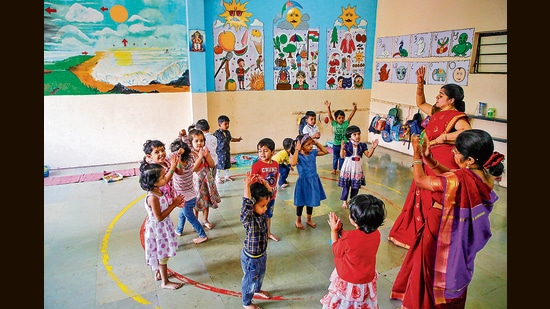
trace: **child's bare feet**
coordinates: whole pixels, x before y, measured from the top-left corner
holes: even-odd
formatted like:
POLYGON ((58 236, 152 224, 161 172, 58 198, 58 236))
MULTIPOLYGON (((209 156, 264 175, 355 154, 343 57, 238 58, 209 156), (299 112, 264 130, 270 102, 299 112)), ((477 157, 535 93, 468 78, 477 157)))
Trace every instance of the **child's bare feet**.
POLYGON ((208 237, 199 237, 194 239, 193 238, 193 243, 198 244, 202 243, 208 240, 208 237))
POLYGON ((254 295, 255 296, 265 299, 269 299, 271 297, 269 293, 269 292, 261 290, 259 292, 255 292, 254 295))
POLYGON ((303 226, 301 221, 297 221, 295 224, 296 228, 302 230, 304 230, 304 226, 303 226))
POLYGON ((343 201, 343 203, 341 207, 345 209, 348 209, 348 202, 347 201, 343 201))
POLYGON ((338 174, 337 173, 337 171, 336 170, 332 170, 331 174, 334 175, 338 174))
POLYGON ((308 223, 306 224, 313 228, 316 228, 316 223, 310 220, 305 222, 308 223))
POLYGON ((161 284, 161 288, 172 290, 176 290, 180 288, 185 284, 181 283, 178 283, 169 281, 167 284, 161 284))
POLYGON ((268 238, 277 242, 280 240, 278 236, 277 238, 277 236, 273 234, 269 234, 268 237, 268 238))
MULTIPOLYGON (((159 270, 158 269, 155 273, 155 278, 157 281, 161 281, 162 280, 161 275, 159 270)), ((170 277, 174 276, 175 273, 173 271, 169 270, 167 273, 168 277, 170 277)))

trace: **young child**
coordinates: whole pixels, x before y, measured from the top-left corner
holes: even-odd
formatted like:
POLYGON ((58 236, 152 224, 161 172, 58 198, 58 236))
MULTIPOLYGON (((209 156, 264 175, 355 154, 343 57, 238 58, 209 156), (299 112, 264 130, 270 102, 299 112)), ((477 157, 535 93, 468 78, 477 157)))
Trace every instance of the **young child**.
POLYGON ((272 197, 267 206, 267 210, 266 214, 268 227, 268 238, 275 241, 279 241, 279 237, 271 233, 271 218, 273 217, 274 207, 277 191, 277 183, 279 176, 279 164, 275 161, 272 158, 275 147, 275 142, 270 138, 263 138, 257 143, 258 156, 259 160, 252 165, 251 172, 253 175, 257 174, 268 182, 271 187, 272 197))
POLYGON ((343 230, 343 225, 339 217, 334 212, 330 212, 328 221, 331 231, 331 237, 335 268, 329 278, 330 282, 327 294, 320 300, 323 309, 344 308, 379 308, 376 294, 378 274, 376 270, 376 255, 379 247, 381 234, 378 228, 383 224, 386 217, 386 210, 383 201, 371 194, 360 194, 350 200, 349 221, 355 229, 348 231, 343 230))
MULTIPOLYGON (((183 283, 169 281, 169 276, 174 274, 169 274, 167 264, 169 258, 175 256, 178 248, 178 244, 170 216, 175 207, 181 207, 185 201, 182 195, 176 195, 170 203, 160 188, 166 184, 166 171, 162 165, 154 163, 149 163, 145 160, 140 163, 140 174, 139 181, 141 188, 147 192, 144 203, 144 206, 147 213, 144 235, 144 243, 146 264, 152 267, 157 281, 162 281, 161 288, 175 290, 182 287, 183 283)), ((169 169, 173 173, 174 169, 169 169)))
POLYGON ((177 236, 182 236, 186 219, 190 222, 196 232, 198 233, 199 237, 192 240, 196 244, 204 242, 208 239, 207 235, 194 213, 194 209, 197 201, 197 193, 193 180, 193 171, 195 163, 195 157, 191 154, 191 150, 185 142, 178 138, 171 143, 170 148, 171 152, 180 155, 180 163, 176 165, 175 172, 172 178, 172 184, 173 188, 176 193, 184 196, 185 200, 185 204, 179 211, 178 218, 179 220, 175 232, 177 236))
POLYGON ((234 181, 229 175, 229 169, 231 168, 230 147, 230 142, 239 142, 243 139, 241 137, 235 138, 232 137, 229 128, 230 120, 228 116, 224 115, 220 115, 218 118, 218 124, 219 128, 213 133, 216 138, 218 143, 217 146, 216 151, 218 158, 218 166, 217 164, 218 171, 216 177, 217 183, 222 183, 225 181, 234 181), (221 176, 223 171, 224 177, 221 176))
MULTIPOLYGON (((216 151, 218 142, 216 137, 210 132, 210 127, 208 121, 205 119, 199 119, 196 123, 196 128, 202 131, 205 137, 205 144, 209 150, 216 167, 217 167, 218 163, 218 156, 216 151)), ((217 172, 217 168, 213 168, 211 169, 212 177, 217 178, 216 176, 217 172)))
POLYGON ((283 150, 279 151, 271 158, 279 164, 279 177, 278 184, 280 188, 285 188, 289 186, 287 179, 290 172, 294 170, 294 167, 290 163, 290 150, 292 146, 293 139, 289 138, 284 138, 283 143, 283 150))
POLYGON ((243 200, 240 217, 240 221, 243 225, 246 231, 243 249, 241 251, 240 259, 243 272, 242 285, 242 299, 243 307, 249 309, 262 309, 251 302, 254 296, 266 299, 270 299, 270 294, 266 291, 261 290, 266 271, 268 236, 268 232, 266 212, 270 201, 272 197, 271 187, 267 180, 266 180, 259 175, 255 175, 248 171, 244 180, 244 189, 243 200))
POLYGON ((372 144, 372 147, 369 151, 367 144, 361 141, 361 131, 359 127, 355 125, 352 125, 347 128, 345 132, 345 140, 341 141, 340 153, 341 158, 344 158, 339 177, 338 186, 342 187, 342 193, 340 199, 343 201, 342 208, 348 208, 348 194, 350 198, 352 198, 357 195, 361 186, 366 184, 365 176, 363 170, 362 159, 363 153, 368 159, 372 156, 378 144, 378 139, 375 139, 372 144), (344 143, 346 139, 348 142, 344 143))
POLYGON ((334 137, 333 142, 333 159, 332 166, 333 168, 331 174, 336 175, 339 169, 341 169, 344 159, 340 157, 340 153, 341 145, 342 141, 345 140, 345 132, 349 125, 357 109, 357 103, 355 102, 352 103, 353 109, 346 121, 345 116, 345 112, 342 110, 336 110, 333 118, 331 111, 331 104, 327 99, 324 103, 328 110, 328 116, 332 126, 333 130, 334 137))
POLYGON ((214 224, 208 221, 208 217, 210 208, 216 209, 221 201, 214 178, 212 176, 210 169, 215 167, 214 162, 210 154, 209 150, 205 145, 205 138, 203 132, 197 129, 192 129, 189 133, 189 138, 192 145, 192 155, 194 156, 195 162, 193 170, 193 182, 198 195, 196 205, 194 209, 194 214, 198 219, 198 213, 202 212, 204 226, 208 229, 214 229, 214 224))
POLYGON ((174 195, 172 187, 172 178, 174 171, 171 167, 179 163, 179 156, 172 156, 168 160, 166 153, 165 144, 158 140, 147 140, 143 145, 143 150, 145 154, 143 161, 150 163, 156 163, 161 165, 165 170, 165 185, 161 186, 161 190, 168 200, 170 204, 174 195))
MULTIPOLYGON (((312 139, 317 140, 321 137, 320 132, 318 126, 316 125, 317 117, 315 112, 313 111, 307 111, 305 115, 306 117, 306 124, 303 128, 301 134, 308 134, 312 139)), ((313 145, 313 149, 317 149, 317 145, 313 145)))
POLYGON ((296 228, 303 230, 304 228, 301 218, 303 211, 305 205, 306 207, 306 224, 315 229, 316 223, 312 221, 312 217, 313 207, 320 206, 320 201, 326 199, 326 195, 319 176, 317 172, 316 160, 317 156, 326 155, 328 152, 326 148, 307 134, 301 134, 297 136, 291 149, 292 156, 290 160, 291 166, 297 166, 298 176, 295 187, 294 194, 294 204, 296 207, 296 214, 297 216, 295 224, 296 228), (313 149, 314 143, 319 149, 313 149))

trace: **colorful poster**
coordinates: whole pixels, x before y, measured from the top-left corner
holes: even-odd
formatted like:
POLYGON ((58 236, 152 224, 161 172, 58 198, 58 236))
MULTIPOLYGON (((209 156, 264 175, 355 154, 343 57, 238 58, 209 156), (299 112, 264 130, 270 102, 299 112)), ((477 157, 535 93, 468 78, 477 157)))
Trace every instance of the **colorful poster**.
POLYGON ((309 14, 302 12, 303 8, 297 1, 286 1, 283 5, 281 12, 278 12, 274 19, 273 39, 274 65, 273 73, 274 75, 274 89, 279 90, 310 90, 318 89, 318 61, 319 28, 311 28, 309 24, 310 19, 309 14))
POLYGON ((469 29, 454 30, 452 36, 451 44, 452 48, 451 51, 451 55, 455 57, 470 57, 472 52, 474 33, 474 28, 467 28, 469 29))
POLYGON ((376 58, 391 58, 392 56, 393 37, 384 37, 382 38, 378 38, 376 41, 376 58))
POLYGON ((335 22, 332 29, 327 29, 327 74, 326 89, 345 90, 363 89, 363 85, 365 66, 365 50, 367 46, 366 31, 367 22, 355 13, 356 6, 352 7, 342 7, 342 13, 335 22))
POLYGON ((444 57, 449 56, 450 50, 450 42, 452 31, 442 31, 440 32, 433 32, 431 40, 431 50, 430 57, 444 57))
POLYGON ((429 57, 430 53, 431 33, 423 33, 419 34, 415 34, 411 36, 411 53, 410 58, 420 58, 429 57))
POLYGON ((375 81, 378 82, 384 82, 388 83, 391 82, 391 78, 390 80, 391 75, 390 74, 392 70, 390 62, 376 62, 375 67, 376 71, 375 72, 375 81))
POLYGON ((408 79, 408 84, 417 84, 417 80, 416 71, 417 71, 419 67, 423 66, 428 67, 428 63, 426 62, 411 62, 410 65, 408 79))
POLYGON ((189 50, 192 52, 203 52, 205 51, 204 47, 205 41, 205 32, 201 30, 191 30, 189 35, 190 39, 190 43, 189 50))
POLYGON ((409 62, 393 62, 392 65, 392 75, 391 79, 392 83, 407 83, 408 78, 409 74, 409 62))
POLYGON ((263 48, 264 39, 263 24, 260 20, 254 18, 249 25, 249 22, 253 14, 247 10, 246 6, 247 2, 243 3, 233 1, 231 3, 223 2, 223 11, 219 16, 223 19, 215 21, 213 26, 214 75, 216 91, 230 91, 261 90, 265 90, 264 71, 263 48))
POLYGON ((398 36, 393 38, 393 51, 392 58, 405 58, 410 57, 409 52, 410 54, 411 46, 411 36, 409 35, 406 35, 402 36, 398 36))
POLYGON ((432 85, 442 85, 447 83, 446 78, 447 80, 447 76, 448 62, 432 62, 427 66, 426 75, 426 83, 432 85))

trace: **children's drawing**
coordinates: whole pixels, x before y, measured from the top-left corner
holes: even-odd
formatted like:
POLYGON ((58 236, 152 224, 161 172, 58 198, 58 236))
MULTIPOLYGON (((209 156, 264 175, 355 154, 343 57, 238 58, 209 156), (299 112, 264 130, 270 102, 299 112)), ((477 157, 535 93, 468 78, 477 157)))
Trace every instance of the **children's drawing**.
POLYGON ((393 62, 392 65, 392 77, 391 79, 392 83, 407 83, 407 79, 409 74, 409 63, 407 62, 393 62))
POLYGON ((366 33, 367 22, 361 19, 355 12, 356 7, 351 7, 348 4, 347 8, 342 7, 342 14, 336 19, 332 29, 327 29, 327 74, 326 89, 342 90, 347 89, 362 89, 365 63, 366 33))
POLYGON ((393 38, 391 37, 385 37, 381 38, 376 39, 376 58, 391 58, 392 56, 393 38))
POLYGON ((451 61, 448 63, 447 82, 450 83, 454 83, 463 86, 468 86, 468 81, 470 61, 468 60, 464 60, 462 61, 451 61))
POLYGON ((274 88, 277 90, 286 90, 297 89, 295 90, 318 89, 317 82, 318 77, 316 73, 318 65, 318 52, 319 32, 319 28, 310 28, 309 23, 309 14, 302 12, 303 8, 297 1, 285 1, 280 12, 277 13, 274 19, 273 41, 274 55, 274 88))
POLYGON ((426 76, 427 80, 427 84, 434 85, 442 85, 447 83, 447 75, 448 65, 447 67, 448 62, 431 62, 427 67, 426 76))
POLYGON ((467 57, 471 56, 473 44, 474 28, 468 28, 470 29, 454 30, 453 32, 451 42, 452 49, 451 50, 451 55, 457 57, 467 57))
POLYGON ((451 42, 450 42, 452 31, 443 31, 439 32, 435 32, 432 34, 431 45, 431 52, 430 57, 442 57, 449 56, 451 42))
POLYGON ((431 33, 422 33, 420 34, 413 34, 411 37, 411 52, 410 57, 415 58, 422 58, 430 56, 431 33))
POLYGON ((71 1, 51 0, 44 3, 44 95, 80 95, 126 93, 188 92, 190 86, 188 57, 189 53, 189 44, 186 20, 186 6, 160 6, 149 1, 132 1, 132 5, 125 5, 123 0, 117 2, 96 0, 84 1, 71 1), (162 18, 148 18, 152 16, 162 16, 162 18))
POLYGON ((389 62, 376 62, 376 71, 375 76, 376 74, 375 81, 378 82, 391 82, 390 77, 390 73, 392 69, 391 67, 391 63, 389 62))
POLYGON ((411 44, 411 36, 409 35, 404 35, 406 36, 401 36, 393 37, 393 52, 392 57, 395 58, 405 58, 409 57, 410 48, 411 44))
POLYGON ((257 19, 253 19, 249 25, 248 23, 253 14, 249 12, 246 6, 247 2, 243 3, 232 0, 232 3, 223 2, 224 11, 219 15, 224 20, 215 20, 213 27, 213 36, 214 66, 215 72, 214 77, 215 91, 265 90, 263 54, 263 23, 257 19))

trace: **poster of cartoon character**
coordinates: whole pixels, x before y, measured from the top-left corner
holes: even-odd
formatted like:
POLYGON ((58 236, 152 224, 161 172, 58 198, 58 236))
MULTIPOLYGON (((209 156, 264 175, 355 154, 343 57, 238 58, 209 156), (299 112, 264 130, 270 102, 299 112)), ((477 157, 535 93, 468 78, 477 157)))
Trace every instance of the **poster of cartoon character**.
POLYGON ((410 51, 411 49, 410 58, 422 58, 430 56, 431 33, 421 33, 419 34, 415 34, 411 35, 411 44, 410 51))
POLYGON ((427 84, 432 85, 442 85, 447 83, 447 78, 448 62, 432 62, 427 66, 426 75, 427 84))
POLYGON ((393 51, 392 58, 407 58, 411 55, 409 55, 411 48, 411 36, 409 35, 405 35, 403 36, 398 36, 393 38, 393 51))
POLYGON ((469 60, 464 60, 462 61, 449 61, 448 66, 447 79, 448 83, 454 83, 463 86, 468 86, 468 81, 470 62, 469 60))
POLYGON ((376 58, 391 58, 392 56, 393 38, 391 37, 382 37, 384 38, 380 38, 376 39, 376 58))
POLYGON ((443 31, 439 32, 433 32, 431 40, 431 50, 430 57, 444 57, 449 56, 450 52, 450 48, 451 42, 450 42, 452 31, 443 31))
POLYGON ((474 28, 468 28, 470 29, 453 30, 451 40, 451 55, 455 57, 470 57, 471 55, 473 46, 474 28))
POLYGON ((409 75, 409 62, 393 62, 392 65, 392 70, 391 72, 392 76, 391 81, 392 79, 392 83, 407 83, 407 79, 409 75))
POLYGON ((375 67, 375 82, 384 82, 388 83, 391 82, 391 78, 390 80, 391 75, 390 74, 392 70, 391 63, 389 62, 376 62, 375 67))
POLYGON ((326 89, 340 90, 359 89, 363 89, 363 85, 362 81, 364 76, 366 40, 366 30, 367 22, 355 13, 356 6, 352 7, 348 4, 347 8, 342 6, 342 13, 335 22, 332 28, 327 30, 327 74, 326 89))
POLYGON ((280 13, 278 12, 274 19, 273 41, 274 55, 274 89, 279 90, 306 90, 318 88, 318 76, 317 72, 318 62, 318 54, 319 28, 311 28, 309 24, 310 19, 309 14, 303 12, 303 7, 297 1, 285 1, 280 13))
POLYGON ((221 19, 215 20, 213 27, 214 75, 216 91, 230 91, 265 90, 263 51, 264 35, 263 24, 260 20, 252 18, 253 13, 249 12, 246 6, 248 2, 243 3, 232 0, 232 2, 223 2, 223 11, 218 15, 221 19))

